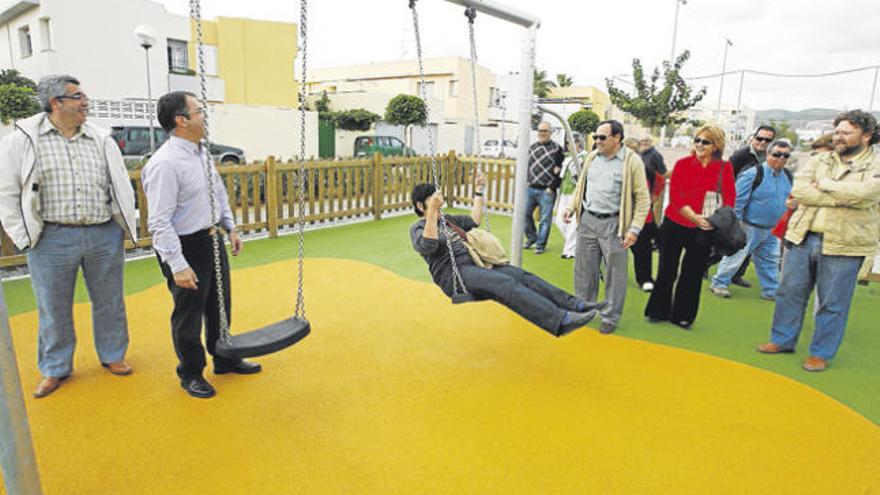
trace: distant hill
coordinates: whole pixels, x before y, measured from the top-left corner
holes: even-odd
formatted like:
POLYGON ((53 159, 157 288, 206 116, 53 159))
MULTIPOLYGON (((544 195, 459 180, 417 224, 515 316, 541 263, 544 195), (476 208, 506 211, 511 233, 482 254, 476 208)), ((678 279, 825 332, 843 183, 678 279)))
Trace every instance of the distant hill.
MULTIPOLYGON (((791 111, 779 109, 763 110, 756 112, 756 122, 761 123, 767 123, 771 121, 780 121, 784 122, 803 121, 833 120, 841 111, 833 109, 812 108, 799 111, 791 111)), ((880 112, 876 111, 872 113, 880 120, 880 112)))

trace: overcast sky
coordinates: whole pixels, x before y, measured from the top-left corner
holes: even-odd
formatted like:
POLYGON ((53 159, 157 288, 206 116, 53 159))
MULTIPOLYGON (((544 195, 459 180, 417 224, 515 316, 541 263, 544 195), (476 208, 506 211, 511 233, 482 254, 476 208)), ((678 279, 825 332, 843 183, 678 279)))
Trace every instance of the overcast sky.
MULTIPOLYGON (((746 69, 783 73, 816 74, 880 64, 880 0, 689 0, 680 8, 676 52, 689 48, 693 55, 683 71, 688 77, 721 73, 725 38, 732 40, 727 59, 727 71, 746 69)), ((541 18, 537 41, 537 65, 552 76, 561 71, 573 77, 576 84, 595 85, 605 90, 605 78, 619 74, 631 75, 631 60, 639 57, 648 71, 670 55, 676 0, 501 0, 497 1, 541 18)), ((415 58, 411 15, 406 0, 312 0, 309 4, 309 62, 314 68, 415 58)), ((794 110, 817 107, 845 109, 868 108, 875 74, 873 69, 846 75, 821 78, 781 78, 745 74, 742 104, 757 109, 781 108, 794 110)), ((424 56, 469 56, 467 26, 462 7, 442 0, 418 0, 424 56)), ((476 16, 478 61, 498 74, 519 71, 524 29, 484 15, 476 16)), ((283 0, 201 0, 206 17, 224 16, 299 22, 299 1, 283 0)), ((703 104, 714 108, 718 100, 720 78, 692 81, 693 85, 709 88, 703 104)), ((739 86, 739 74, 725 77, 722 104, 736 105, 739 86)), ((188 0, 161 0, 171 12, 187 14, 188 0)), ((880 86, 873 107, 880 110, 880 86)))

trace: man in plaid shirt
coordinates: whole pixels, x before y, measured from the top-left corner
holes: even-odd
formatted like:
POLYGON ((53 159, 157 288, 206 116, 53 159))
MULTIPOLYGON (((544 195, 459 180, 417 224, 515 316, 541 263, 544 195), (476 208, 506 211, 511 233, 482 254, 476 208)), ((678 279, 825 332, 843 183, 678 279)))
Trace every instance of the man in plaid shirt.
POLYGON ((42 78, 36 90, 44 112, 16 122, 13 131, 0 142, 0 222, 16 246, 26 254, 39 314, 38 365, 43 377, 33 395, 39 398, 49 395, 72 373, 75 342, 72 308, 77 274, 81 266, 92 305, 92 317, 95 346, 101 364, 115 375, 128 375, 133 370, 124 360, 129 341, 123 291, 124 235, 134 240, 135 226, 134 195, 119 147, 107 131, 86 122, 88 99, 75 78, 65 75, 53 75, 42 78))
POLYGON ((525 213, 525 231, 526 241, 523 247, 527 250, 535 246, 535 254, 541 254, 545 252, 551 225, 552 211, 556 197, 556 193, 561 181, 560 173, 564 158, 564 153, 562 147, 550 139, 550 124, 546 122, 541 122, 538 127, 538 141, 532 144, 529 150, 529 162, 528 179, 529 185, 525 213), (539 208, 540 214, 540 221, 537 232, 533 217, 535 208, 539 208))

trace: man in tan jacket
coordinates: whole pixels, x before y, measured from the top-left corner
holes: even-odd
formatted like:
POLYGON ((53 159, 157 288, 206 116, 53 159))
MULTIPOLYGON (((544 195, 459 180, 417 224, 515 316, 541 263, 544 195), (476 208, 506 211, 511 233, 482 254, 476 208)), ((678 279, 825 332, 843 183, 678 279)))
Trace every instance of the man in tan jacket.
POLYGON ((604 259, 606 268, 605 295, 610 304, 601 312, 602 322, 599 329, 601 333, 610 333, 614 331, 622 314, 626 295, 628 249, 637 241, 650 207, 650 199, 643 162, 637 153, 621 145, 624 135, 623 127, 618 121, 609 120, 600 123, 593 137, 597 147, 586 159, 570 204, 564 214, 566 223, 574 216, 578 226, 574 274, 576 295, 588 301, 595 301, 598 297, 600 261, 604 259))
POLYGON ((816 155, 796 173, 792 195, 799 205, 789 222, 785 238, 788 247, 784 258, 782 279, 777 295, 770 342, 760 345, 758 351, 771 354, 794 352, 811 291, 816 286, 817 298, 814 335, 810 347, 810 355, 803 366, 806 371, 822 371, 837 352, 843 337, 859 270, 865 258, 874 256, 880 236, 880 158, 870 147, 880 141, 880 133, 874 116, 860 110, 854 110, 839 115, 834 122, 834 151, 816 155))

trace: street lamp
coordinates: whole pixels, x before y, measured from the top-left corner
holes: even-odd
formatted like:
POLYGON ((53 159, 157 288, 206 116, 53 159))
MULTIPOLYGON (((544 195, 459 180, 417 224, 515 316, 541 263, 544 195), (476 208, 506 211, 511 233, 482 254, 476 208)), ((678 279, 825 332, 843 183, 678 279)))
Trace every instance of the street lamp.
MULTIPOLYGON (((672 44, 669 62, 670 66, 674 66, 675 60, 675 51, 677 35, 677 30, 680 5, 687 5, 687 0, 675 0, 676 4, 674 22, 672 41, 672 44)), ((661 127, 660 146, 664 146, 664 144, 666 133, 666 127, 665 125, 661 127)))
POLYGON ((677 29, 680 5, 686 5, 688 0, 676 0, 676 8, 675 13, 673 34, 672 41, 672 45, 670 59, 670 64, 674 63, 675 57, 675 52, 677 33, 677 29))
POLYGON ((729 47, 733 45, 729 38, 725 38, 725 46, 724 50, 722 70, 720 82, 718 102, 716 110, 717 114, 718 123, 721 124, 721 105, 723 90, 724 80, 726 68, 726 63, 728 51, 729 47))
POLYGON ((134 34, 140 46, 144 49, 145 53, 147 84, 148 108, 149 131, 150 149, 151 154, 155 152, 155 141, 153 121, 153 109, 151 93, 150 62, 149 64, 149 50, 156 42, 156 36, 154 31, 151 27, 144 25, 138 25, 134 30, 134 34))

